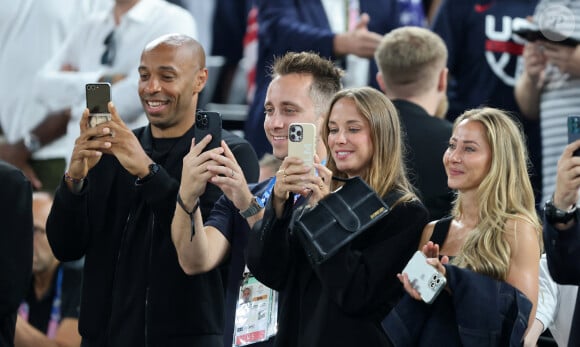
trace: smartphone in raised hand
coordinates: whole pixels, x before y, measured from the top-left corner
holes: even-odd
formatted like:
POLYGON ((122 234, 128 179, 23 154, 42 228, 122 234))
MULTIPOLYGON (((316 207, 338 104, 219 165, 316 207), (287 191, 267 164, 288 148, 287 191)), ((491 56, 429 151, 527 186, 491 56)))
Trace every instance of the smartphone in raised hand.
POLYGON ((529 42, 544 41, 571 47, 576 47, 580 42, 576 39, 571 37, 565 33, 561 33, 556 31, 551 28, 540 28, 538 24, 526 20, 522 18, 515 18, 513 24, 512 32, 518 36, 529 42))
POLYGON ((316 126, 311 123, 293 123, 289 125, 288 136, 288 157, 297 157, 303 160, 304 164, 312 167, 312 174, 315 174, 314 163, 314 156, 316 153, 316 126))
POLYGON ((100 124, 111 120, 111 115, 108 110, 108 104, 111 100, 111 85, 108 83, 89 83, 85 85, 86 95, 86 105, 89 110, 89 127, 94 127, 100 124))
MULTIPOLYGON (((570 115, 567 119, 568 144, 580 139, 580 115, 570 115)), ((580 149, 574 152, 574 156, 580 156, 580 149)))
POLYGON ((204 111, 197 111, 194 129, 194 135, 196 143, 200 142, 203 138, 209 134, 211 134, 212 138, 210 142, 204 149, 204 151, 219 147, 221 146, 221 142, 222 120, 220 112, 204 111))

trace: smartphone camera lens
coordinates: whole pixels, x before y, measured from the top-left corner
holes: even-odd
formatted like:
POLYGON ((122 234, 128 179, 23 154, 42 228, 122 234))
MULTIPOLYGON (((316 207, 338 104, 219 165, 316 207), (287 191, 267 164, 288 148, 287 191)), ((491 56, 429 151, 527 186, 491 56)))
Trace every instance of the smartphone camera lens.
POLYGON ((289 129, 289 137, 292 142, 298 142, 302 141, 303 135, 303 130, 301 126, 299 125, 291 125, 289 129))

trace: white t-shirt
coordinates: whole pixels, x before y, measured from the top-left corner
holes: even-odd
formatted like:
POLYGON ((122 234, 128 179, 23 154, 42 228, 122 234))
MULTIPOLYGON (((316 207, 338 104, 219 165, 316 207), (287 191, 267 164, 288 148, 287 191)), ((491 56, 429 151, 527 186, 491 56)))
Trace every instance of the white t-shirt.
POLYGON ((578 291, 578 286, 566 285, 561 285, 554 282, 550 275, 545 254, 540 259, 540 287, 536 317, 544 325, 544 329, 549 328, 552 335, 559 346, 567 346, 575 307, 576 298, 578 291))

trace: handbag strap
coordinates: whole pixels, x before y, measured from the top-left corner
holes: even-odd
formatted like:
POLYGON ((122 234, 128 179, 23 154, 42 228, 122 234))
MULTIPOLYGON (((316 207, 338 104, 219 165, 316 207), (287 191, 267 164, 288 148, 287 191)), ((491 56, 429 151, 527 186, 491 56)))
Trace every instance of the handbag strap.
MULTIPOLYGON (((305 198, 303 203, 296 209, 300 211, 295 211, 295 217, 293 217, 293 220, 300 220, 307 209, 309 200, 313 193, 313 191, 310 191, 305 198)), ((295 223, 293 222, 290 224, 292 225, 295 223)))
POLYGON ((402 193, 396 190, 392 190, 388 192, 384 199, 383 199, 389 208, 390 209, 392 209, 392 207, 396 202, 396 201, 400 199, 403 195, 402 193))
MULTIPOLYGON (((387 193, 387 195, 382 200, 386 203, 390 210, 397 200, 401 198, 403 195, 402 193, 396 190, 392 190, 387 193)), ((344 178, 336 176, 332 176, 332 180, 338 180, 336 181, 346 182, 352 179, 353 178, 344 178)), ((310 192, 306 199, 305 205, 306 203, 307 205, 308 200, 313 192, 310 192)))

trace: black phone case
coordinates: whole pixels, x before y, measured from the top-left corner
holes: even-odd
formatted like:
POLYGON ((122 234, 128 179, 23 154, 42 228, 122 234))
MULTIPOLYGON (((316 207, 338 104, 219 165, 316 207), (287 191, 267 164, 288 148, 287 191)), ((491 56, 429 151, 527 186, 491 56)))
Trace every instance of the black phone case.
POLYGON ((220 147, 221 141, 222 119, 220 113, 216 112, 206 111, 196 111, 196 117, 194 131, 195 142, 199 143, 206 135, 211 134, 212 138, 210 143, 204 148, 204 151, 215 148, 220 147))
POLYGON ((540 30, 525 29, 512 31, 517 35, 530 42, 533 42, 538 40, 542 40, 571 47, 576 47, 580 42, 573 38, 569 37, 563 37, 563 35, 558 34, 554 32, 547 30, 540 31, 540 30), (553 40, 548 37, 562 37, 562 40, 553 40))
MULTIPOLYGON (((580 115, 570 115, 572 116, 568 116, 567 120, 568 138, 568 144, 580 139, 580 115)), ((580 156, 580 150, 576 150, 574 153, 574 156, 580 156)))
POLYGON ((111 99, 111 85, 108 83, 90 83, 86 85, 86 105, 89 110, 91 114, 96 114, 109 113, 108 108, 108 103, 111 99))

